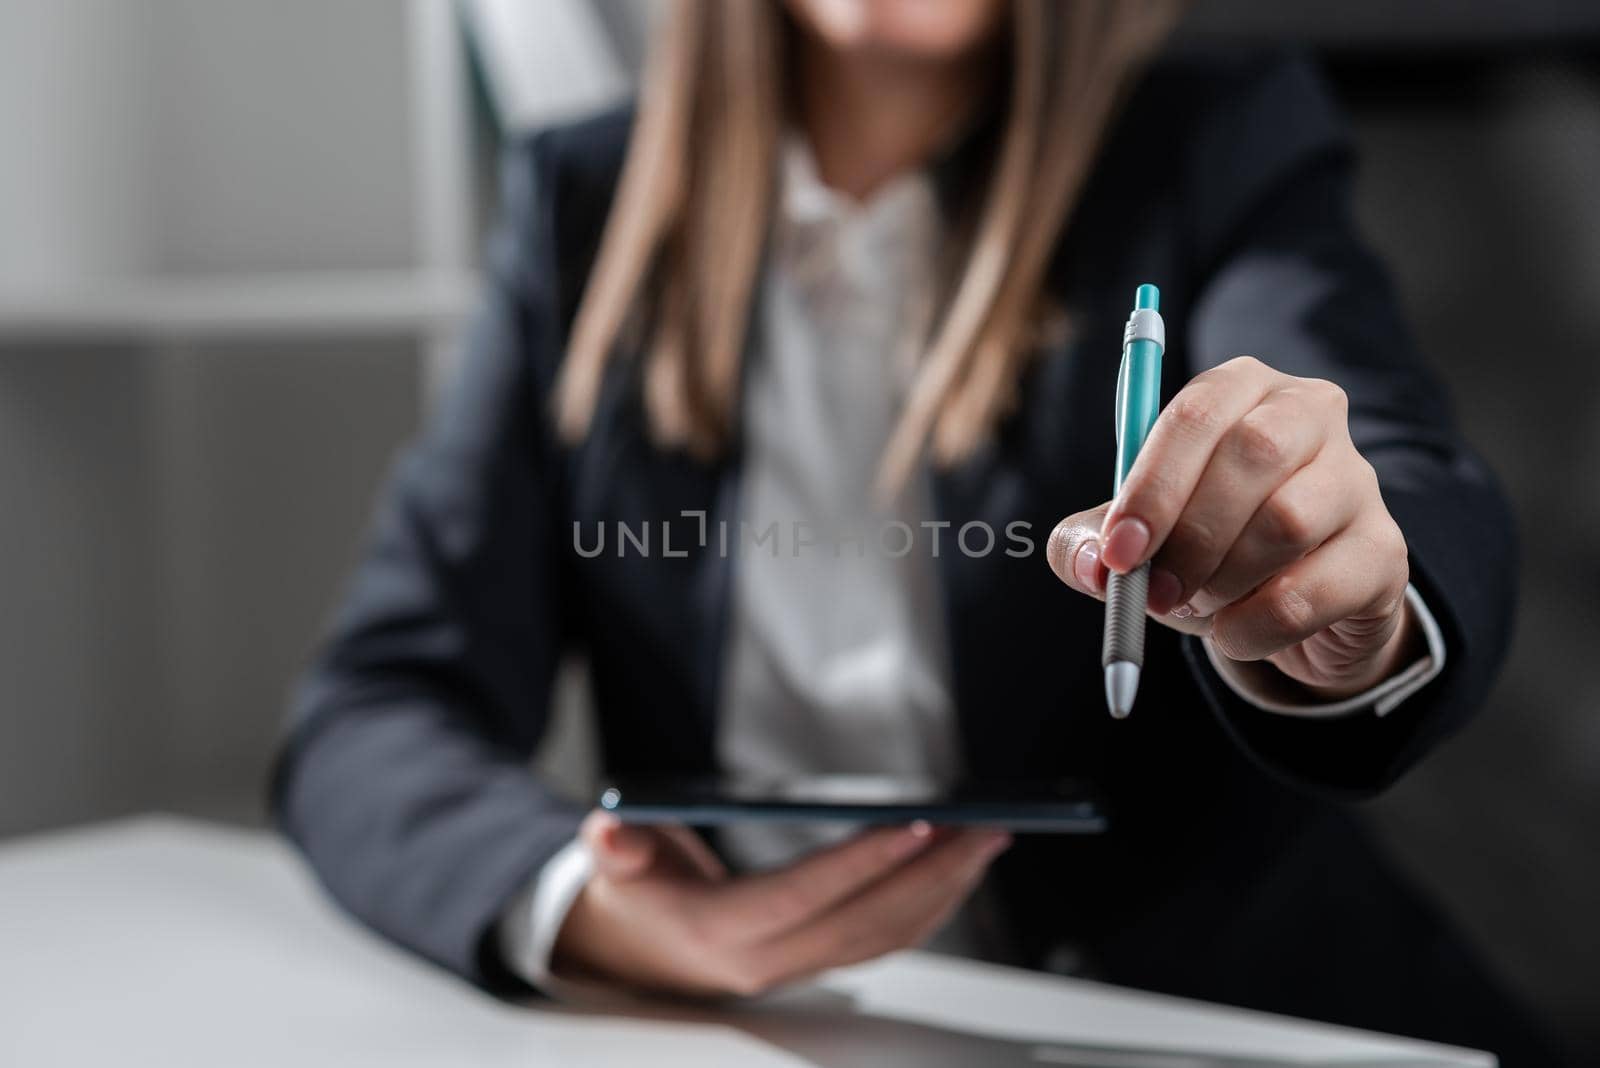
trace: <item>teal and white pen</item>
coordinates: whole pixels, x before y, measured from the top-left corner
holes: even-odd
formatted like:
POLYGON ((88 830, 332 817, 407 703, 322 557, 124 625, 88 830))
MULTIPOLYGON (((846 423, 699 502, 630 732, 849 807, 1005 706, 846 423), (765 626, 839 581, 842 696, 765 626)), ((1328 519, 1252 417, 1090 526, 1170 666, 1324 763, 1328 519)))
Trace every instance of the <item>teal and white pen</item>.
MULTIPOLYGON (((1165 325, 1159 313, 1159 291, 1155 285, 1143 284, 1136 289, 1135 307, 1125 327, 1115 403, 1116 455, 1113 501, 1118 494, 1148 436, 1159 412, 1161 365, 1165 344, 1165 325)), ((1150 566, 1148 562, 1125 575, 1111 573, 1107 579, 1105 625, 1102 655, 1108 706, 1113 718, 1127 717, 1136 697, 1143 661, 1146 607, 1150 566)))

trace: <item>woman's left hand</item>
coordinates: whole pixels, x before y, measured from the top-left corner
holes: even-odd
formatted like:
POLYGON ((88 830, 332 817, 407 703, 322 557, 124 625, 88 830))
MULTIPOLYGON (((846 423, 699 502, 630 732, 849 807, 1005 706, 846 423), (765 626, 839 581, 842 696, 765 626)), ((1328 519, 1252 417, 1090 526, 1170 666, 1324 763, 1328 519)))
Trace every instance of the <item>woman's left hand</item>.
POLYGON ((1066 518, 1052 531, 1047 554, 1054 574, 1074 589, 1103 599, 1108 568, 1123 573, 1151 560, 1148 606, 1151 617, 1178 630, 1208 636, 1217 651, 1236 661, 1267 661, 1323 699, 1340 699, 1372 687, 1403 667, 1415 636, 1404 594, 1409 576, 1406 541, 1383 502, 1375 472, 1350 440, 1345 392, 1331 382, 1287 376, 1250 357, 1239 357, 1195 377, 1161 413, 1116 500, 1066 518))

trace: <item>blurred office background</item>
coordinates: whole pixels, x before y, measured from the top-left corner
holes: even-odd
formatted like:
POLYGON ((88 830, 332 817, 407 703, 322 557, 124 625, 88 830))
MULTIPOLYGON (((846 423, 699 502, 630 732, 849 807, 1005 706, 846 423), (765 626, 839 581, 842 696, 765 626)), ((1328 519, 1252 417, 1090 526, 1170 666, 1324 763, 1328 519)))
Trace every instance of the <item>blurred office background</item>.
MULTIPOLYGON (((449 372, 452 332, 471 305, 479 239, 493 199, 495 146, 506 132, 582 112, 625 94, 641 54, 649 0, 0 0, 0 838, 157 808, 256 825, 287 686, 308 651, 354 553, 380 475, 449 372)), ((1600 284, 1600 9, 1581 2, 1276 4, 1263 0, 1201 1, 1185 33, 1198 40, 1304 42, 1317 48, 1366 153, 1358 207, 1372 241, 1387 255, 1423 343, 1454 390, 1461 418, 1502 475, 1522 521, 1524 594, 1515 653, 1482 719, 1369 811, 1400 857, 1589 1063, 1600 1063, 1600 284)), ((571 700, 556 745, 584 750, 581 701, 571 700)))

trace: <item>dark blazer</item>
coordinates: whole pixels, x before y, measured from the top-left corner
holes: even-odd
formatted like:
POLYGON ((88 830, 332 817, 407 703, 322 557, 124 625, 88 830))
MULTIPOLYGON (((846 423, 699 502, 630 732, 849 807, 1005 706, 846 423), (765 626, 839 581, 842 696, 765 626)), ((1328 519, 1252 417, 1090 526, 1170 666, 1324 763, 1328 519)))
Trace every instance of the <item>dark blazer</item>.
MULTIPOLYGON (((1023 838, 997 865, 993 878, 1020 946, 1037 963, 1065 942, 1099 975, 1115 982, 1454 1041, 1507 1044, 1494 1028, 1498 995, 1448 929, 1406 888, 1349 815, 1344 802, 1377 793, 1475 711, 1504 653, 1514 604, 1512 522, 1489 474, 1456 433, 1440 385, 1418 357, 1387 281, 1350 219, 1351 149, 1321 86, 1300 61, 1184 59, 1162 61, 1128 102, 1062 242, 1048 284, 1074 324, 1070 339, 1041 350, 1026 376, 1018 409, 975 457, 934 477, 935 512, 953 525, 1030 523, 1036 554, 939 557, 964 760, 977 777, 1078 775, 1096 781, 1110 802, 1114 829, 1100 839, 1023 838), (1066 589, 1047 571, 1042 546, 1057 519, 1105 499, 1113 463, 1109 413, 1123 322, 1136 283, 1159 281, 1170 341, 1163 388, 1169 398, 1194 372, 1248 352, 1291 374, 1333 379, 1349 393, 1350 427, 1410 545, 1413 579, 1442 625, 1450 649, 1445 673, 1392 714, 1310 722, 1259 712, 1230 695, 1193 644, 1153 627, 1140 706, 1128 721, 1112 722, 1102 706, 1099 605, 1066 589)), ((570 449, 553 440, 548 399, 624 154, 630 118, 619 112, 535 135, 513 147, 504 175, 504 218, 490 246, 487 290, 453 394, 394 472, 342 612, 297 697, 274 789, 275 814, 339 901, 383 934, 474 980, 497 988, 512 983, 487 936, 510 899, 573 834, 583 809, 555 799, 527 767, 547 720, 552 673, 567 650, 582 650, 590 667, 606 770, 615 774, 711 771, 731 566, 714 548, 696 551, 699 513, 734 520, 739 451, 709 464, 651 445, 631 360, 616 361, 588 441, 570 449), (685 558, 577 554, 572 526, 668 524, 685 558)), ((984 148, 980 134, 936 170, 943 195, 958 201, 984 148)))

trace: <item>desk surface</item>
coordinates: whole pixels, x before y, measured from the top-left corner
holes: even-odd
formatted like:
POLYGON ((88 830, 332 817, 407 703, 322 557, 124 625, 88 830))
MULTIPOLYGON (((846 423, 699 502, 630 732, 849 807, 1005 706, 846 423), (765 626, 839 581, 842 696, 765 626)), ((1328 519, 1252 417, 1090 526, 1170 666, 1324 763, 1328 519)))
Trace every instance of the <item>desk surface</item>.
POLYGON ((743 1068, 1099 1065, 1108 1068, 1234 1068, 1271 1064, 1336 1064, 1351 1068, 1494 1065, 1487 1055, 919 953, 905 953, 829 975, 821 984, 734 1011, 625 1001, 609 1008, 503 1004, 371 936, 337 914, 284 846, 270 836, 163 818, 150 818, 16 841, 0 848, 0 1065, 312 1066, 509 1065, 738 1065, 743 1068))

